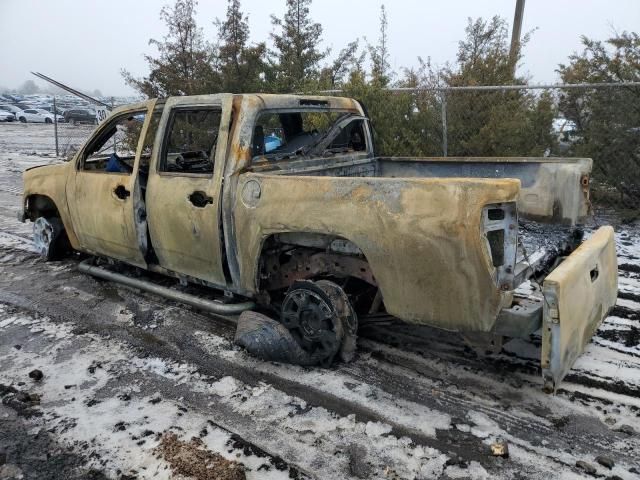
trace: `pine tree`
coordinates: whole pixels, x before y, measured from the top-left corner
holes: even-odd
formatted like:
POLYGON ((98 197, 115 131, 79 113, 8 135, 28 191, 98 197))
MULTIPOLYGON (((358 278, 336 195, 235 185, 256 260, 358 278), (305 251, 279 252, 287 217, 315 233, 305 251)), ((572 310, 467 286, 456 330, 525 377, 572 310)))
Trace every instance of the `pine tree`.
MULTIPOLYGON (((564 116, 575 123, 577 141, 571 147, 569 154, 594 158, 593 174, 595 179, 605 184, 607 188, 594 190, 594 200, 601 196, 609 197, 608 187, 612 186, 617 189, 622 205, 632 209, 628 218, 637 217, 640 200, 640 137, 638 129, 640 125, 640 87, 626 87, 624 88, 570 89, 560 92, 559 107, 564 116)), ((564 83, 640 82, 640 35, 635 32, 623 32, 603 41, 582 37, 583 51, 570 54, 568 63, 559 65, 558 71, 564 83)), ((608 202, 615 199, 603 198, 608 202)))
POLYGON ((161 42, 152 38, 148 43, 158 48, 159 56, 144 55, 151 71, 147 77, 135 78, 126 70, 121 71, 126 83, 148 97, 161 97, 173 95, 188 95, 208 93, 214 93, 218 91, 220 82, 212 63, 213 50, 210 44, 204 40, 201 29, 197 26, 195 15, 195 8, 198 3, 194 0, 177 0, 172 8, 167 6, 162 8, 160 16, 170 30, 161 42))
POLYGON ((275 57, 274 66, 274 86, 277 91, 286 92, 293 92, 304 90, 306 85, 317 79, 319 72, 319 64, 328 54, 328 50, 322 51, 318 50, 322 35, 322 26, 318 23, 313 23, 310 17, 309 7, 312 0, 287 0, 287 11, 282 19, 272 16, 271 20, 274 27, 281 31, 270 34, 276 50, 272 52, 275 57))
POLYGON ((357 39, 349 44, 339 52, 338 56, 328 65, 322 68, 319 79, 319 88, 324 90, 341 88, 346 80, 350 73, 359 69, 364 61, 364 57, 365 53, 358 55, 359 43, 357 39))
POLYGON ((390 81, 390 74, 388 40, 388 22, 386 10, 384 4, 381 5, 380 22, 380 35, 377 46, 368 45, 368 48, 371 59, 372 67, 371 76, 373 81, 378 83, 383 86, 387 86, 390 81))
POLYGON ((248 17, 241 12, 240 0, 229 0, 225 22, 217 21, 219 42, 217 59, 222 79, 222 90, 229 92, 238 93, 254 91, 259 91, 263 89, 263 81, 261 77, 265 69, 264 58, 266 51, 266 44, 262 43, 252 46, 248 45, 249 33, 248 17))
MULTIPOLYGON (((447 94, 448 154, 460 156, 541 156, 547 149, 555 146, 551 131, 555 111, 553 103, 548 95, 536 96, 533 92, 524 90, 508 90, 504 91, 460 91, 447 94)), ((480 19, 469 19, 464 40, 460 41, 456 65, 443 68, 442 79, 450 86, 526 84, 526 78, 514 77, 513 61, 521 59, 521 51, 514 60, 510 54, 509 34, 505 20, 496 16, 489 20, 480 19)), ((520 43, 521 48, 525 46, 531 36, 527 33, 520 43)))

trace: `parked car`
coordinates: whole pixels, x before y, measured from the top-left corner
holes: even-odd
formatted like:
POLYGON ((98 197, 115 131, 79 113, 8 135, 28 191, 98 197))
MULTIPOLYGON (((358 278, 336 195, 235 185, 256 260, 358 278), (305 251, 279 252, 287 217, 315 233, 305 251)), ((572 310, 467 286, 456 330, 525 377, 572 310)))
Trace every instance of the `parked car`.
POLYGON ((15 115, 11 112, 4 110, 0 110, 0 122, 12 122, 16 120, 16 119, 15 115))
MULTIPOLYGON (((23 219, 34 221, 34 243, 46 260, 62 255, 72 249, 203 285, 248 301, 220 304, 180 292, 181 299, 219 313, 251 309, 256 305, 276 316, 306 354, 328 365, 335 358, 345 336, 357 330, 357 316, 388 314, 414 325, 426 325, 460 333, 477 349, 490 350, 507 338, 526 338, 541 330, 541 369, 546 390, 554 392, 617 300, 617 260, 612 226, 602 226, 584 240, 578 226, 589 213, 589 179, 593 161, 583 158, 410 158, 375 156, 369 117, 359 101, 341 97, 217 94, 152 100, 118 108, 103 122, 68 163, 29 168, 24 175, 23 219), (518 218, 545 224, 561 223, 570 225, 550 248, 526 252, 518 218), (265 150, 265 130, 276 128, 283 134, 265 150), (145 114, 144 123, 133 120, 145 114)), ((158 285, 122 275, 84 261, 80 270, 158 292, 158 285)))
MULTIPOLYGON (((17 119, 21 122, 25 123, 29 122, 42 123, 53 123, 54 119, 54 115, 44 110, 38 109, 26 109, 17 115, 17 119)), ((64 117, 57 115, 56 121, 61 122, 64 122, 64 117)))
POLYGON ((37 111, 42 114, 48 116, 46 117, 50 118, 51 122, 45 122, 48 123, 52 123, 55 116, 55 120, 59 123, 61 123, 65 122, 64 116, 60 114, 54 115, 53 113, 47 110, 42 109, 38 108, 37 111))
POLYGON ((22 109, 24 110, 28 109, 32 109, 37 108, 36 106, 36 102, 18 102, 16 105, 17 107, 22 109))
POLYGON ((70 109, 65 111, 64 116, 65 120, 70 123, 74 125, 78 123, 90 123, 97 124, 97 120, 95 112, 88 109, 70 109))
POLYGON ((0 110, 3 110, 11 112, 17 117, 17 113, 22 112, 22 109, 14 105, 10 104, 0 104, 0 110))
POLYGON ((23 97, 19 95, 5 93, 4 95, 3 93, 3 97, 12 103, 14 103, 23 100, 23 97))

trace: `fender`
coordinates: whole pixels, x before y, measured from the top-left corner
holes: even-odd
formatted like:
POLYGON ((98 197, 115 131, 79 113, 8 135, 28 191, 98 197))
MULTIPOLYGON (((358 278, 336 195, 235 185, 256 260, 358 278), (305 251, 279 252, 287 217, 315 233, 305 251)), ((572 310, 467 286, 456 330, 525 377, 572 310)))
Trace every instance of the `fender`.
POLYGON ((70 173, 69 170, 73 168, 73 162, 66 162, 61 164, 49 165, 28 169, 24 174, 23 212, 20 216, 21 221, 28 219, 35 220, 34 215, 38 212, 32 208, 34 207, 28 199, 38 196, 48 198, 50 202, 54 205, 60 217, 72 247, 75 249, 81 248, 74 230, 67 202, 66 193, 66 184, 67 178, 70 173))

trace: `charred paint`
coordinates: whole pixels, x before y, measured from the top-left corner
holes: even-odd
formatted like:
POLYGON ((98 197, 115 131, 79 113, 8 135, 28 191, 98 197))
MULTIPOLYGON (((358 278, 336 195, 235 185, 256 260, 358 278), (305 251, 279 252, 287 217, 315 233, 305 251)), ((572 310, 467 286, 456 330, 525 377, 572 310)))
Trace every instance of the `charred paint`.
POLYGON ((508 296, 493 283, 491 260, 484 245, 481 228, 482 209, 486 204, 515 201, 519 190, 519 180, 342 178, 332 177, 295 177, 275 175, 245 174, 240 182, 256 181, 260 183, 262 192, 258 208, 247 208, 238 200, 234 205, 235 231, 244 233, 238 239, 238 257, 243 288, 256 292, 256 268, 263 240, 271 234, 290 232, 329 233, 347 239, 361 249, 381 290, 387 311, 409 322, 432 325, 452 330, 488 331, 508 296), (397 192, 398 202, 383 203, 379 192, 389 190, 397 192))

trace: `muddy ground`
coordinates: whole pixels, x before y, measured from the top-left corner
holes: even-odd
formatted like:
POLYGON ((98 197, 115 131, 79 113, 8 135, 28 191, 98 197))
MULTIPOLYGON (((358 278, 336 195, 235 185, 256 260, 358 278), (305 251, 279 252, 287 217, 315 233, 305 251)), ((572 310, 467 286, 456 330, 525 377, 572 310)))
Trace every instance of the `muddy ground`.
POLYGON ((310 478, 454 479, 640 478, 640 227, 616 225, 621 284, 618 305, 601 327, 555 396, 543 393, 538 361, 540 339, 508 342, 500 354, 479 357, 451 334, 389 322, 361 329, 356 361, 326 369, 297 367, 257 361, 232 344, 235 319, 210 316, 158 297, 91 278, 77 271, 78 258, 44 264, 35 253, 30 238, 30 225, 16 221, 21 198, 21 172, 29 166, 58 161, 51 155, 53 143, 49 125, 0 125, 0 310, 0 478, 50 479, 237 478, 259 479, 310 478), (499 440, 508 443, 509 458, 491 456, 490 445, 499 440))

